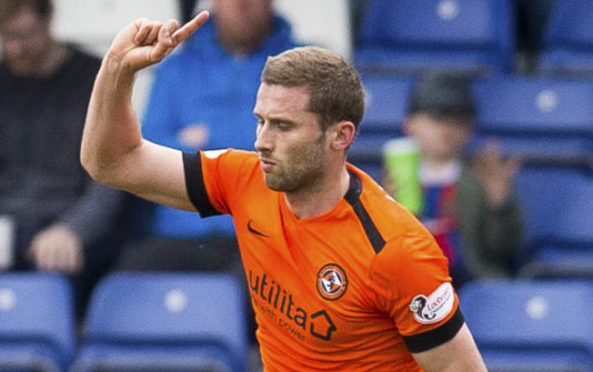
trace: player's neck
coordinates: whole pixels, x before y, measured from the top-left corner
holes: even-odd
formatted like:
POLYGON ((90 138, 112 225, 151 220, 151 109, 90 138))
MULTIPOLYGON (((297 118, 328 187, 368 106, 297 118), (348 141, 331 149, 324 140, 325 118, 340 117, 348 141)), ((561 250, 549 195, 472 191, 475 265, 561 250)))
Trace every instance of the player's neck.
POLYGON ((285 193, 285 199, 288 207, 297 219, 302 219, 317 216, 327 212, 331 210, 347 192, 350 184, 350 176, 345 166, 342 166, 338 172, 331 174, 326 174, 325 180, 323 180, 313 187, 289 193, 285 193))

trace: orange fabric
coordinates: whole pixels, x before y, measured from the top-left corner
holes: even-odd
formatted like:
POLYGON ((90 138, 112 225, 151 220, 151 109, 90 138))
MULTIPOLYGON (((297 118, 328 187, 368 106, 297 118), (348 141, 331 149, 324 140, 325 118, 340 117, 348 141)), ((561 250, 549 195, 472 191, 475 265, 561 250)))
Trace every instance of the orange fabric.
POLYGON ((422 324, 415 319, 409 305, 415 296, 421 294, 428 296, 444 283, 450 282, 446 259, 428 231, 407 211, 392 199, 365 173, 348 164, 348 169, 361 180, 362 190, 359 200, 386 243, 379 253, 375 252, 361 221, 349 203, 343 198, 330 212, 311 218, 297 220, 287 207, 283 194, 266 188, 256 153, 229 150, 221 153, 200 152, 205 187, 211 203, 219 212, 233 215, 258 327, 257 337, 266 371, 342 371, 421 371, 406 348, 402 336, 415 335, 439 327, 453 315, 458 305, 455 294, 453 310, 438 323, 422 324))

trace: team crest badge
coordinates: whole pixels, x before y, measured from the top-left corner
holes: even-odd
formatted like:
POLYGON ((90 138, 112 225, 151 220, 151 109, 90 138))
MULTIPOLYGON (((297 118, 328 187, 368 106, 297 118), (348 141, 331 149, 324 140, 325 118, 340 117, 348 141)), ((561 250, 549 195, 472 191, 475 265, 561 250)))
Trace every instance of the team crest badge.
POLYGON ((345 271, 339 266, 335 264, 326 264, 319 270, 317 280, 317 288, 319 293, 324 299, 332 301, 340 298, 346 291, 348 284, 348 280, 345 271))

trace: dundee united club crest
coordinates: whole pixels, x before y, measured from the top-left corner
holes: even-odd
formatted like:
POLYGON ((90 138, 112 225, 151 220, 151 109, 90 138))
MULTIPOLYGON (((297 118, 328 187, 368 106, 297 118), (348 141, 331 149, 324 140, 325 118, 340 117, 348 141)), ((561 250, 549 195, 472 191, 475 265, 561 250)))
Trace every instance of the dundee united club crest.
POLYGON ((332 301, 340 298, 346 292, 348 281, 345 271, 339 266, 335 264, 326 264, 319 270, 317 280, 317 288, 319 293, 324 299, 332 301))

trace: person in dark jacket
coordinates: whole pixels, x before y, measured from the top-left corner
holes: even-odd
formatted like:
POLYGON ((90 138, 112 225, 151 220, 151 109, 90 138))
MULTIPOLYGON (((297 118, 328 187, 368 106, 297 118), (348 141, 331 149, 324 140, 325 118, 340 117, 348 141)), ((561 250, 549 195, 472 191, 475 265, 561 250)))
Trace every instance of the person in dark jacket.
POLYGON ((54 5, 48 0, 0 0, 0 37, 2 41, 2 60, 0 64, 0 215, 14 227, 12 245, 6 241, 1 248, 13 259, 5 264, 7 269, 22 270, 57 271, 70 276, 75 286, 80 314, 93 285, 114 255, 113 248, 107 242, 114 217, 117 213, 123 193, 93 182, 80 165, 79 150, 87 107, 94 80, 101 63, 100 59, 84 52, 76 46, 60 43, 52 37, 50 29, 54 5))

